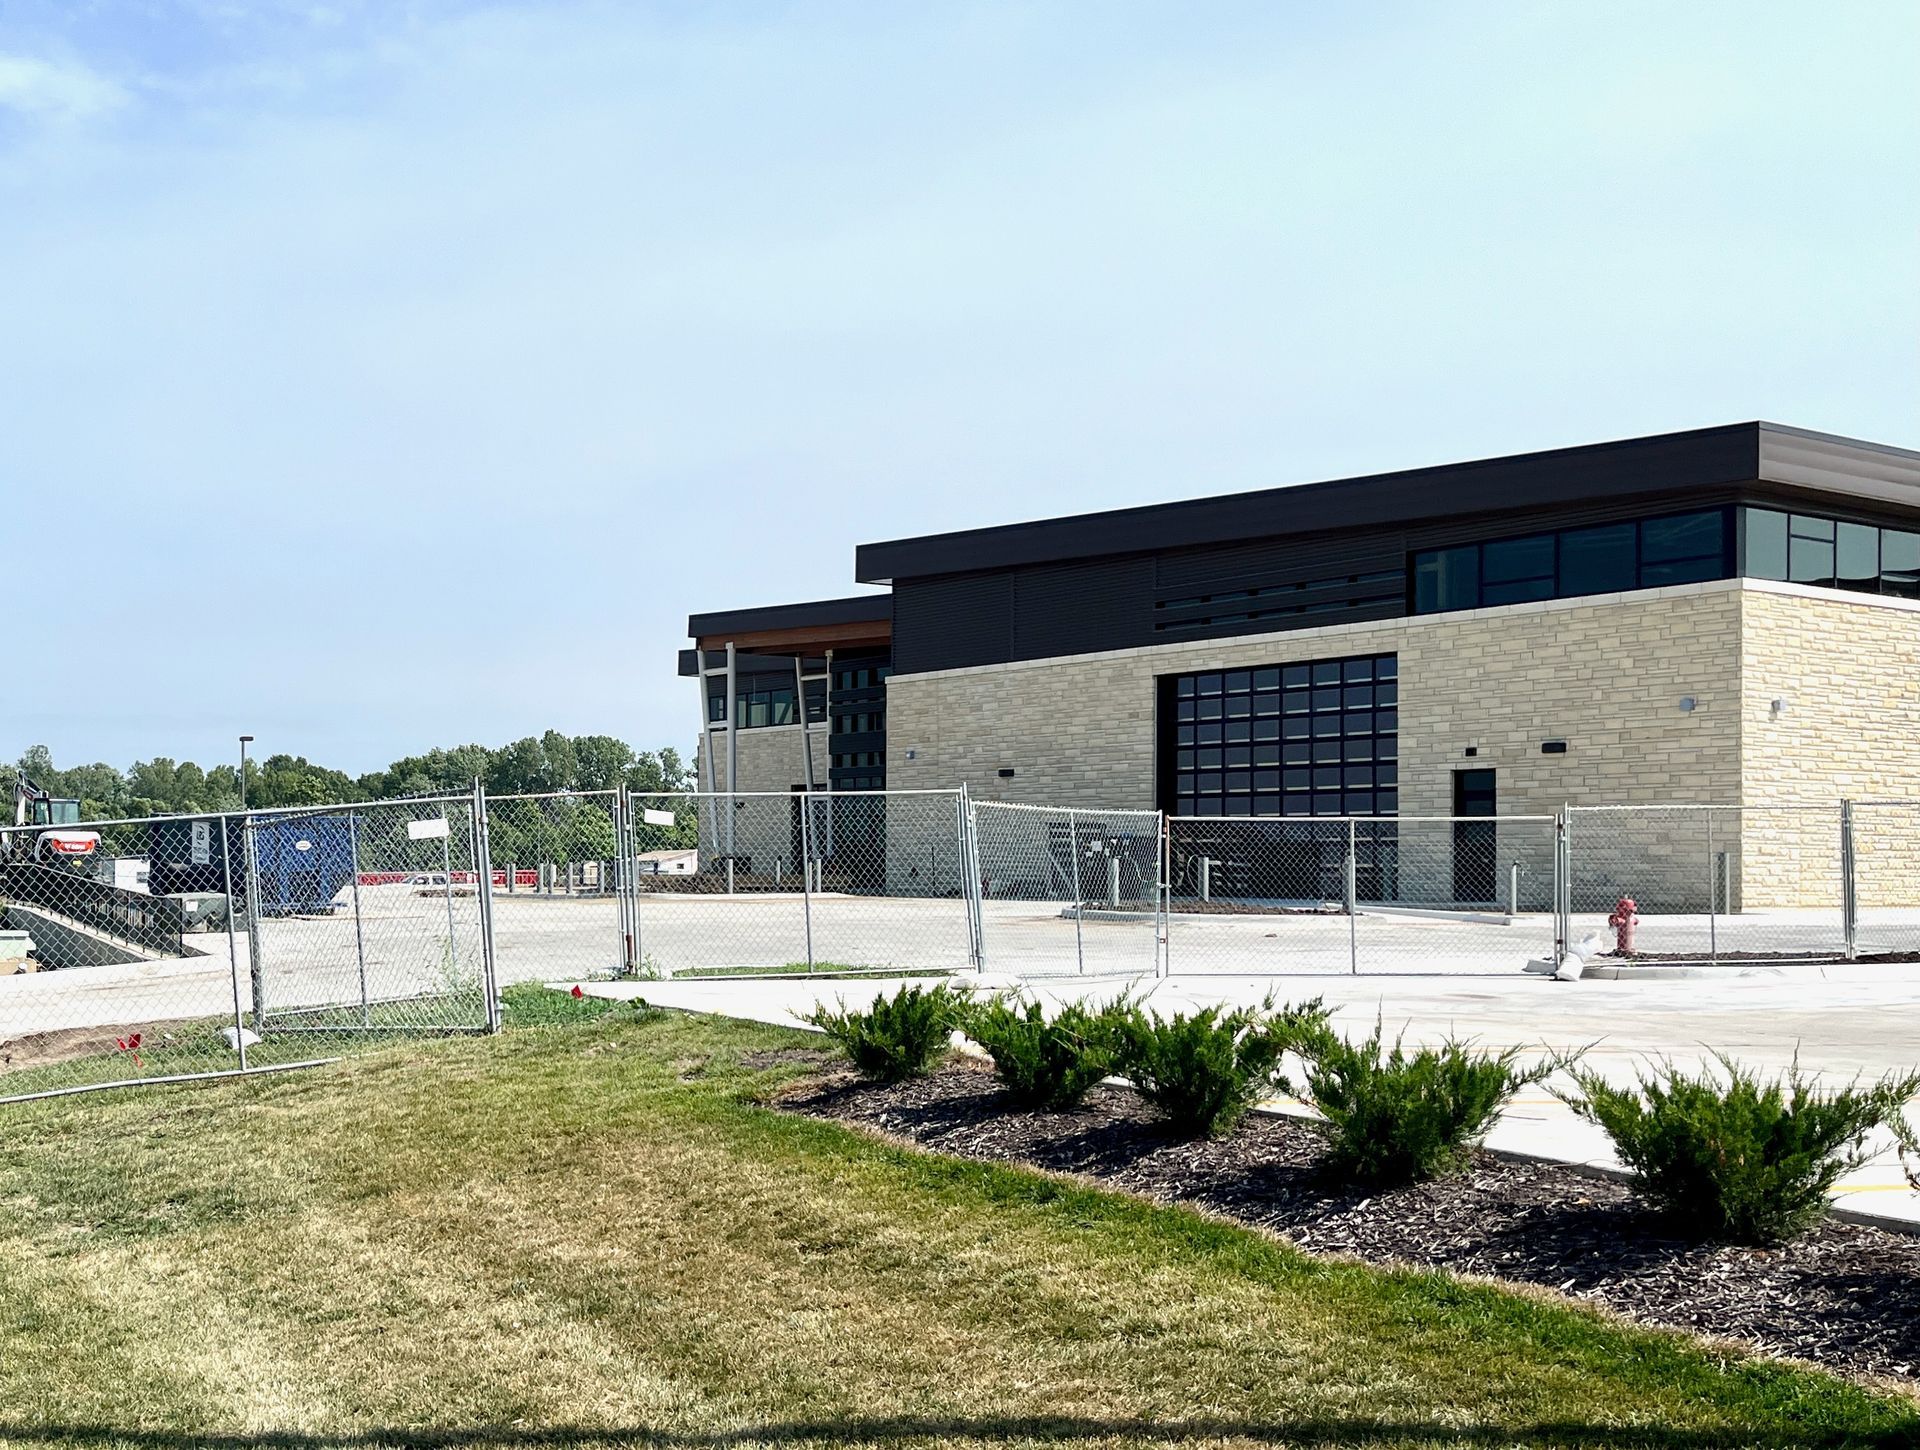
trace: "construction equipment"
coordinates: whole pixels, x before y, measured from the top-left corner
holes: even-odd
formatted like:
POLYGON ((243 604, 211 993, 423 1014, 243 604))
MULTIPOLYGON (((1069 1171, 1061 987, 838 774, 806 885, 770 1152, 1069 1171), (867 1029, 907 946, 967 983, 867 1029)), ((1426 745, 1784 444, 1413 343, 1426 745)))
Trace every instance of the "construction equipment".
POLYGON ((62 828, 76 826, 82 817, 79 800, 55 797, 30 780, 24 769, 16 771, 11 825, 19 829, 0 833, 0 862, 24 863, 29 862, 87 872, 100 852, 101 839, 97 832, 62 828))

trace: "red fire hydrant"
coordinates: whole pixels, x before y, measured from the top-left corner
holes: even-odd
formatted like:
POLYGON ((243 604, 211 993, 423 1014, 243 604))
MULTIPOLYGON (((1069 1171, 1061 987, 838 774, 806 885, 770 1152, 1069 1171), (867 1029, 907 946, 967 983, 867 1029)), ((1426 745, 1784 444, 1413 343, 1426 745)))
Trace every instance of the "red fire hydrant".
POLYGON ((1607 924, 1616 931, 1616 955, 1629 956, 1634 953, 1634 932, 1638 922, 1636 911, 1637 904, 1633 898, 1624 896, 1619 899, 1613 912, 1607 919, 1607 924))

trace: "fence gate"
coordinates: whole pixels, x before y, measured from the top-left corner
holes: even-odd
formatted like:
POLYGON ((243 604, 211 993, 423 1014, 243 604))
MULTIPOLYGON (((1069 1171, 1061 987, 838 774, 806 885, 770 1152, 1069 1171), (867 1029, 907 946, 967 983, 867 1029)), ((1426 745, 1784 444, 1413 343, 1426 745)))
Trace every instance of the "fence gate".
POLYGON ((1669 806, 1575 807, 1568 811, 1567 945, 1577 952, 1584 941, 1610 957, 1617 939, 1608 919, 1623 898, 1635 902, 1635 957, 1683 962, 1839 958, 1847 949, 1845 859, 1841 844, 1847 808, 1836 803, 1804 806, 1669 806))
POLYGON ((253 1022, 260 1035, 485 1030, 495 1024, 495 987, 489 967, 484 825, 476 796, 462 795, 248 816, 242 826, 253 1022))
POLYGON ((1160 969, 1166 920, 1163 866, 1165 855, 1164 818, 1156 811, 1087 809, 978 802, 972 808, 979 888, 980 931, 986 967, 1031 976, 1100 975, 1152 975, 1160 969))
POLYGON ((631 960, 627 942, 627 841, 621 792, 605 791, 486 795, 482 799, 491 885, 491 925, 496 973, 501 984, 532 980, 568 980, 621 973, 631 960))
POLYGON ((630 794, 620 803, 629 850, 631 961, 640 975, 723 976, 824 972, 883 974, 965 970, 974 962, 963 796, 957 791, 802 791, 630 794))

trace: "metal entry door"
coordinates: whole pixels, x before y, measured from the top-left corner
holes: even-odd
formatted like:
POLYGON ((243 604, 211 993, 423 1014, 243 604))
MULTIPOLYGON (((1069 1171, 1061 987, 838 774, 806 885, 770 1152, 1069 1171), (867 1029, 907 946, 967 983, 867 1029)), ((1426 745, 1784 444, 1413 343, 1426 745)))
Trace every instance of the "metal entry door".
POLYGON ((1453 896, 1460 903, 1491 903, 1496 897, 1497 825, 1492 819, 1458 819, 1472 817, 1494 817, 1497 810, 1496 771, 1487 768, 1456 771, 1453 778, 1453 896))

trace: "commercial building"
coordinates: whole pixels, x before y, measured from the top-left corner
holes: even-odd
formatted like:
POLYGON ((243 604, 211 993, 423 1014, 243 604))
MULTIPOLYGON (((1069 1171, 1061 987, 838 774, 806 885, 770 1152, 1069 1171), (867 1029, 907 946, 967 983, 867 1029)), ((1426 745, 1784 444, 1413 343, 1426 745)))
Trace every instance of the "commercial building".
MULTIPOLYGON (((1920 794, 1920 452, 1759 422, 859 546, 854 577, 886 594, 693 617, 682 672, 702 674, 703 779, 717 789, 969 787, 976 798, 1159 809, 1181 817, 1292 820, 1550 814, 1562 805, 1704 802, 1750 805, 1920 794)), ((1781 856, 1747 844, 1734 888, 1752 902, 1793 897, 1781 856)), ((1504 865, 1484 850, 1442 893, 1460 901, 1493 900, 1504 865)))

